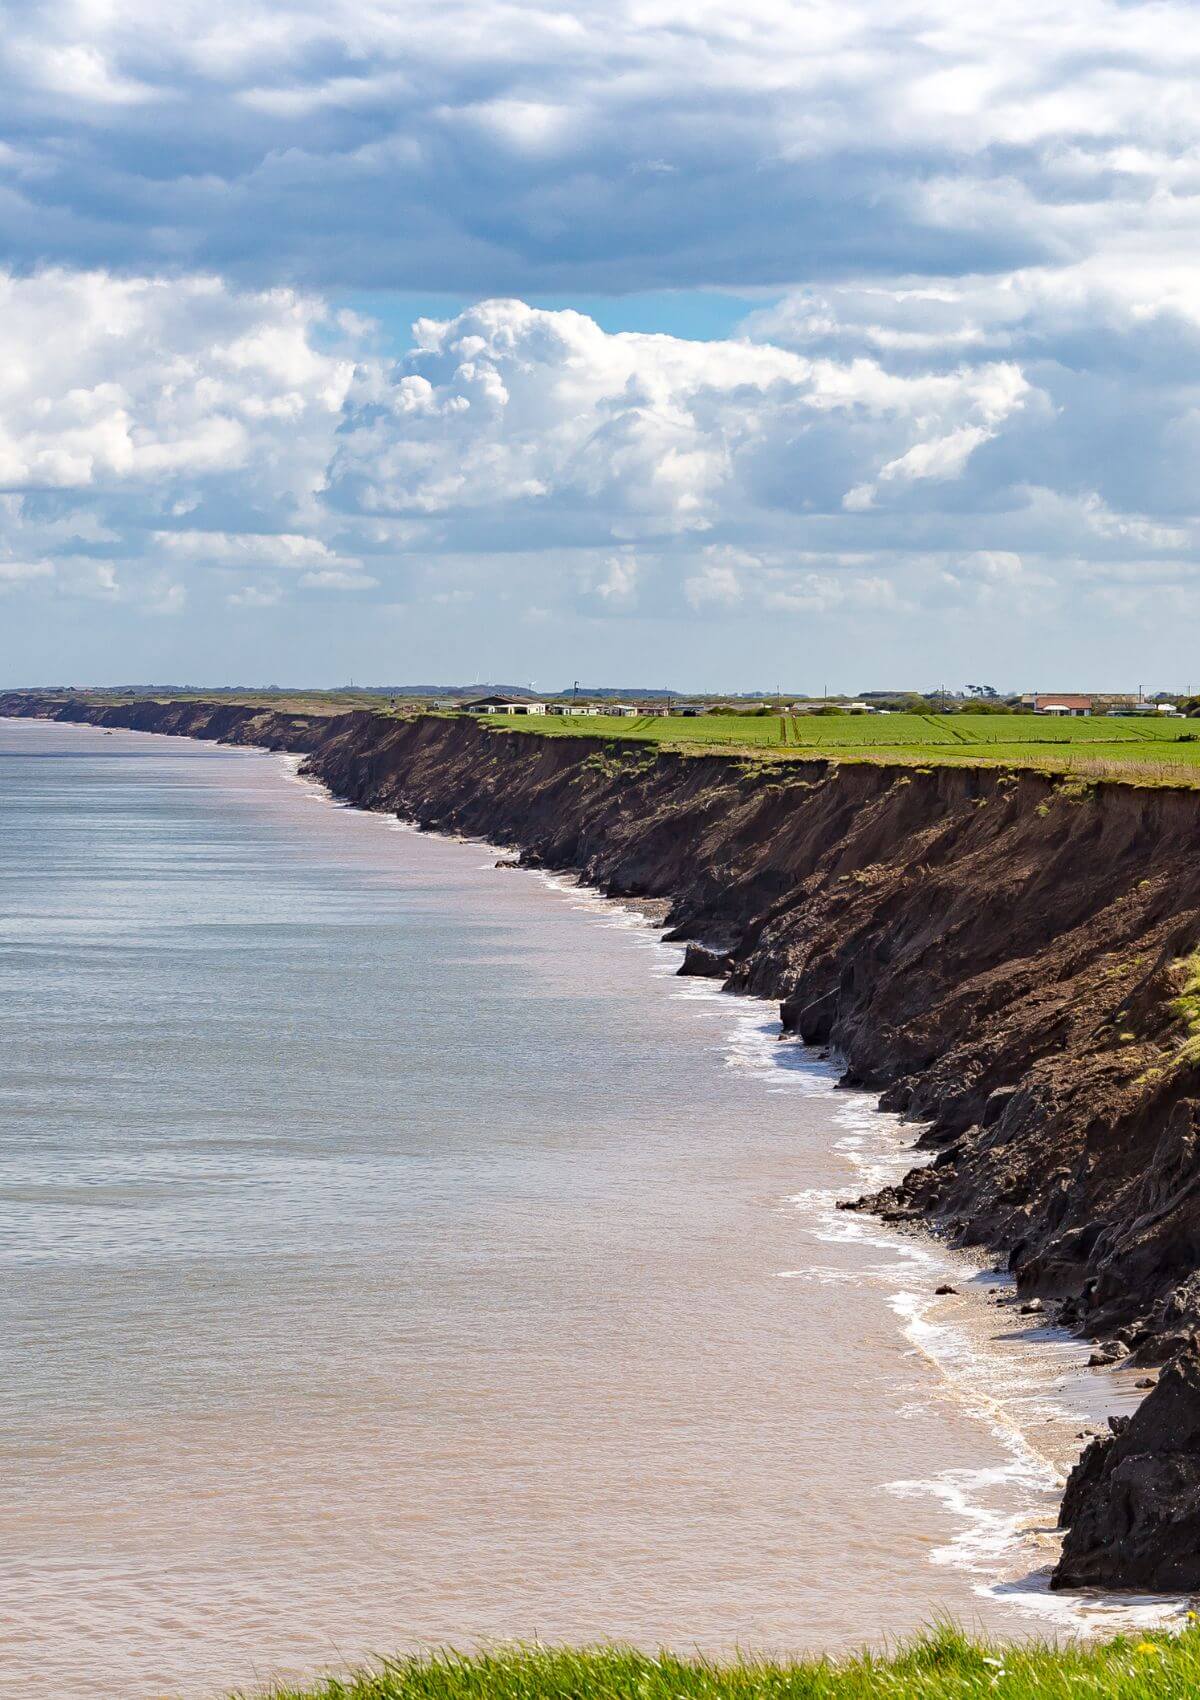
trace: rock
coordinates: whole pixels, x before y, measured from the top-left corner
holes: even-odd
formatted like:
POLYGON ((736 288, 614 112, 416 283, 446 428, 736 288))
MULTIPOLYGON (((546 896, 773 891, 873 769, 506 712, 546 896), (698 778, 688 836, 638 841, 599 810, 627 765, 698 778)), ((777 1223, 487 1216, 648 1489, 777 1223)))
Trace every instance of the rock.
POLYGON ((957 1294, 957 1289, 952 1285, 947 1283, 939 1285, 935 1289, 935 1296, 943 1296, 957 1294))
POLYGON ((1087 1367, 1106 1367, 1118 1362, 1124 1357, 1128 1355, 1128 1349, 1118 1340, 1112 1340, 1102 1343, 1091 1353, 1087 1361, 1087 1367))
POLYGON ((732 969, 732 960, 729 954, 699 943, 691 942, 686 947, 684 959, 678 971, 679 976, 703 977, 724 979, 732 969))
POLYGON ((1152 1377, 1145 1377, 1135 1381, 1135 1387, 1140 1390, 1147 1390, 1156 1387, 1156 1380, 1152 1377))
POLYGON ((1016 1088, 1012 1086, 996 1088, 986 1100, 980 1120, 980 1125, 985 1128, 990 1128, 998 1121, 1016 1092, 1016 1088))
POLYGON ((838 989, 834 988, 816 998, 805 1000, 794 995, 783 1001, 780 1006, 781 1020, 786 1031, 795 1033, 808 1045, 825 1046, 829 1044, 838 1009, 839 999, 838 989))
POLYGON ((1083 1453, 1068 1481, 1059 1521, 1067 1526, 1062 1555, 1049 1584, 1056 1589, 1091 1586, 1165 1592, 1200 1590, 1200 1336, 1192 1336, 1187 1348, 1171 1361, 1134 1415, 1109 1419, 1110 1434, 1094 1440, 1083 1453))
POLYGON ((514 869, 519 867, 520 863, 518 857, 502 857, 496 861, 494 865, 498 869, 514 869))
POLYGON ((1020 1310, 1021 1314, 1034 1315, 1042 1314, 1045 1308, 1042 1299, 1036 1298, 1021 1305, 1020 1310))

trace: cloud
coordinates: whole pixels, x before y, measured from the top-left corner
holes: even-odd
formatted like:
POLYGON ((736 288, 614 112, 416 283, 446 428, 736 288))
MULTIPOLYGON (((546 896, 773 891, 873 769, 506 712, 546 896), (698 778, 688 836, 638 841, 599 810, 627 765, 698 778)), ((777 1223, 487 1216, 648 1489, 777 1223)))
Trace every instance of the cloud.
POLYGON ((363 366, 350 394, 328 482, 329 500, 348 514, 437 518, 442 536, 462 544, 488 532, 500 548, 680 538, 722 526, 754 528, 780 514, 839 507, 848 489, 868 478, 906 482, 958 477, 975 449, 1023 405, 1028 386, 1016 366, 986 362, 961 371, 898 374, 861 355, 850 360, 814 359, 762 342, 692 342, 660 335, 607 334, 583 314, 537 310, 518 301, 489 301, 445 322, 420 321, 414 351, 392 370, 363 366))
POLYGON ((1143 248, 1148 232, 1170 228, 1181 247, 1196 244, 1199 117, 1193 97, 1200 19, 1180 0, 1140 8, 1112 0, 1070 0, 1051 15, 1028 0, 999 0, 987 10, 925 0, 900 12, 875 0, 816 0, 802 8, 755 0, 733 10, 712 0, 578 0, 566 11, 549 0, 457 0, 435 11, 382 0, 248 0, 234 10, 183 0, 169 8, 133 0, 120 7, 12 0, 0 53, 0 234, 14 263, 219 271, 253 285, 431 288, 479 296, 552 290, 779 286, 824 278, 963 274, 1079 258, 1117 240, 1143 248))
POLYGON ((1192 467, 1200 439, 1200 272, 1186 256, 1159 267, 1145 255, 1121 262, 1094 262, 1019 270, 1001 277, 881 280, 798 292, 746 324, 748 335, 810 355, 847 360, 869 357, 893 374, 1019 371, 1026 388, 1019 409, 998 397, 1000 427, 984 418, 922 443, 852 492, 845 505, 886 525, 895 546, 929 540, 928 529, 912 507, 912 492, 897 476, 956 474, 940 527, 944 541, 966 542, 966 526, 986 525, 991 546, 1066 560, 1169 556, 1196 549, 1192 467))
POLYGON ((248 584, 228 594, 227 601, 231 606, 261 609, 272 608, 279 604, 282 594, 279 586, 248 584))
POLYGON ((52 564, 46 561, 27 561, 7 559, 0 559, 0 589, 20 583, 27 583, 32 580, 52 578, 55 570, 52 564))
POLYGON ((609 556, 603 564, 601 573, 594 585, 594 593, 604 603, 612 607, 627 607, 636 604, 641 565, 636 556, 629 554, 609 556))
MULTIPOLYGON (((318 345, 339 335, 321 303, 284 291, 238 292, 212 277, 119 279, 107 273, 54 270, 20 278, 0 273, 0 545, 17 561, 58 561, 57 588, 64 594, 113 594, 162 613, 180 612, 187 597, 181 574, 201 568, 244 573, 249 567, 353 572, 359 562, 340 558, 321 538, 321 494, 354 363, 344 354, 318 345)), ((52 569, 38 566, 19 576, 46 578, 52 569)))
POLYGON ((299 502, 317 486, 322 456, 306 465, 305 440, 314 425, 337 414, 350 379, 350 363, 318 354, 310 338, 323 309, 285 291, 266 295, 235 294, 213 278, 120 280, 107 274, 54 271, 28 278, 0 277, 0 315, 8 355, 0 371, 0 489, 30 492, 100 489, 116 481, 148 491, 165 483, 178 495, 180 479, 191 479, 197 504, 214 481, 236 476, 245 502, 274 506, 284 499, 299 502))
POLYGON ((704 558, 696 571, 685 577, 683 587, 685 599, 694 609, 704 609, 711 606, 731 608, 742 600, 744 593, 743 581, 739 568, 755 568, 760 564, 751 557, 735 553, 732 559, 715 556, 712 550, 706 550, 704 558))
POLYGON ((183 613, 188 600, 186 585, 173 579, 164 573, 155 573, 144 587, 140 599, 141 611, 160 616, 174 616, 183 613))
POLYGON ((533 608, 547 621, 834 621, 966 620, 988 610, 1054 620, 1087 601, 1100 614, 1190 598, 1198 531, 1189 475, 1200 440, 1200 327, 1188 297, 1168 278, 1157 297, 1144 277, 1065 266, 990 278, 882 281, 799 292, 748 322, 743 338, 710 342, 603 330, 586 315, 490 299, 446 320, 420 320, 400 361, 382 358, 367 327, 289 290, 241 291, 210 277, 131 279, 58 270, 0 281, 0 578, 9 612, 20 598, 89 600, 138 615, 264 609, 307 600, 437 610, 514 632, 533 608))
POLYGON ((320 537, 281 532, 275 534, 258 532, 238 534, 217 530, 207 531, 188 528, 176 531, 157 531, 152 534, 151 545, 157 551, 181 563, 225 569, 271 568, 299 572, 344 570, 353 573, 358 567, 357 561, 340 559, 320 537))
POLYGON ((365 573, 353 572, 342 569, 323 569, 303 573, 300 582, 305 587, 322 590, 338 590, 359 591, 368 590, 379 585, 379 580, 365 573))

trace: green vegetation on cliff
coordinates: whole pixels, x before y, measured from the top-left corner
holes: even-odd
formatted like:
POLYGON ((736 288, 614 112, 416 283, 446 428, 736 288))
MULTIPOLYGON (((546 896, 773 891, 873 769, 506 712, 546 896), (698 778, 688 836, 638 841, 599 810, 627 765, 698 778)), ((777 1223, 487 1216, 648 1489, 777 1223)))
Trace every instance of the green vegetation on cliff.
MULTIPOLYGON (((1200 786, 1200 720, 1146 717, 1054 719, 1029 713, 916 712, 873 715, 841 712, 793 714, 761 709, 691 715, 463 716, 489 734, 589 740, 698 754, 735 754, 775 762, 783 760, 862 762, 914 768, 999 766, 1062 773, 1083 781, 1114 779, 1136 784, 1200 786)), ((103 724, 142 726, 146 709, 166 704, 181 711, 214 708, 231 717, 248 710, 278 722, 290 716, 320 722, 350 713, 368 713, 383 722, 409 721, 432 712, 435 718, 459 718, 453 711, 432 711, 416 699, 389 699, 359 691, 260 693, 242 690, 207 692, 164 691, 138 698, 125 691, 0 693, 0 713, 38 713, 70 720, 88 718, 88 709, 113 716, 103 724)), ((186 732, 192 729, 181 721, 155 729, 186 732)))
POLYGON ((890 1656, 861 1655, 847 1660, 815 1659, 784 1663, 750 1658, 724 1664, 666 1654, 654 1657, 618 1648, 582 1650, 527 1648, 473 1656, 448 1653, 398 1659, 351 1678, 328 1681, 309 1689, 272 1689, 273 1700, 867 1700, 954 1700, 993 1695, 1015 1700, 1059 1700, 1079 1696, 1140 1700, 1200 1694, 1200 1635, 1190 1621, 1186 1632, 1174 1636, 1159 1632, 1118 1638, 1099 1645, 993 1645, 972 1640, 954 1628, 943 1628, 898 1649, 890 1656))
POLYGON ((1079 773, 1083 776, 1197 782, 1200 778, 1200 722, 1172 719, 1102 717, 1055 720, 1031 714, 1003 716, 915 714, 884 715, 804 715, 714 714, 628 718, 605 716, 491 716, 481 722, 491 730, 553 736, 568 735, 642 740, 668 748, 748 751, 772 757, 972 765, 984 762, 1079 773))

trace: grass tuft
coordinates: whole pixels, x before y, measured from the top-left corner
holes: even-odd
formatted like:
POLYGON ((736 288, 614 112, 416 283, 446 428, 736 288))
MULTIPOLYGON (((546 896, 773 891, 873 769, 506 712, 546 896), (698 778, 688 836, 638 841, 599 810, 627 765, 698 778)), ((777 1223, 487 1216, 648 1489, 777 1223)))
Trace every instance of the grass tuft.
POLYGON ((1184 1028, 1185 1037, 1174 1059, 1176 1064, 1194 1065, 1200 1061, 1200 950, 1181 962, 1184 979, 1180 991, 1171 1002, 1171 1011, 1184 1028))

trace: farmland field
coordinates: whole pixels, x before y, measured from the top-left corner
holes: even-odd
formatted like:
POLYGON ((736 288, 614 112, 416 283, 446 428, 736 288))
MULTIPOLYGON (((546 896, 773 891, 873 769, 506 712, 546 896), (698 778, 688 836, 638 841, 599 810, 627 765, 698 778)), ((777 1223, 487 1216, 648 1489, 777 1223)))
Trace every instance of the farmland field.
POLYGON ((693 717, 497 717, 484 723, 494 732, 642 740, 670 748, 746 751, 777 758, 830 758, 895 763, 958 764, 994 763, 1074 772, 1086 777, 1118 777, 1200 784, 1200 722, 1180 719, 1116 718, 1057 720, 1030 714, 1009 716, 916 714, 820 716, 705 715, 693 717))

